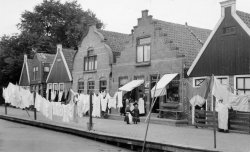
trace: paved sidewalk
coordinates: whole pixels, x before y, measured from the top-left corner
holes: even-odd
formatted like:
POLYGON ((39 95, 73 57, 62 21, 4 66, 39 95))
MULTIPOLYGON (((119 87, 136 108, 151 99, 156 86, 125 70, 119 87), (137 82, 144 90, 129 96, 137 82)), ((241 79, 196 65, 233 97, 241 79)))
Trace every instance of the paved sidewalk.
MULTIPOLYGON (((189 147, 206 149, 210 150, 214 150, 213 145, 213 131, 205 129, 197 129, 193 127, 178 127, 170 126, 155 124, 150 124, 147 139, 147 141, 157 142, 159 143, 170 144, 189 147)), ((122 121, 103 119, 97 118, 93 118, 94 125, 93 132, 130 138, 136 139, 143 140, 144 138, 146 127, 146 123, 141 123, 136 125, 132 124, 128 125, 122 121)), ((225 133, 221 133, 217 132, 217 148, 216 150, 230 152, 250 152, 250 134, 225 133)), ((39 113, 37 113, 37 120, 47 123, 66 126, 83 130, 87 130, 88 117, 80 118, 78 123, 71 122, 69 123, 64 123, 60 117, 53 117, 53 121, 49 120, 43 116, 39 113)), ((34 113, 29 110, 30 118, 25 110, 16 109, 8 107, 8 115, 11 116, 33 120, 34 118, 34 113)), ((0 115, 4 115, 4 107, 0 106, 0 115)))

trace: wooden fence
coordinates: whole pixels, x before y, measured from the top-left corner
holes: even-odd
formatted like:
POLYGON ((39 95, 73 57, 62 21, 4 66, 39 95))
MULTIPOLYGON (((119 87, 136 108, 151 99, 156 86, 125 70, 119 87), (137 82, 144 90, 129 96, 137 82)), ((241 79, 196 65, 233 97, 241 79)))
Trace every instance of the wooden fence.
MULTIPOLYGON (((229 119, 228 124, 229 122, 228 128, 229 126, 229 131, 231 130, 238 131, 250 134, 250 112, 244 112, 234 111, 230 111, 229 114, 229 119)), ((195 123, 194 125, 198 127, 213 128, 215 124, 216 129, 217 127, 218 129, 218 114, 216 111, 215 115, 215 119, 214 116, 213 111, 197 110, 195 110, 195 123)))

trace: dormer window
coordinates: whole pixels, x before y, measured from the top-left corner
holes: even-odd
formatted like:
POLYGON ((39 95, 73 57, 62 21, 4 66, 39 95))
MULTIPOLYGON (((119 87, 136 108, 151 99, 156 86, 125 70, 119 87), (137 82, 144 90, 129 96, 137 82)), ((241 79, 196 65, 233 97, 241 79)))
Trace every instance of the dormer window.
POLYGON ((147 38, 139 38, 137 41, 136 59, 137 64, 138 63, 149 62, 150 60, 150 50, 151 38, 149 37, 145 37, 147 38))
POLYGON ((92 71, 97 69, 97 55, 94 54, 94 50, 93 49, 89 49, 87 53, 87 56, 84 57, 84 71, 92 71))
POLYGON ((33 67, 33 80, 37 80, 38 76, 38 67, 36 66, 37 67, 33 67))

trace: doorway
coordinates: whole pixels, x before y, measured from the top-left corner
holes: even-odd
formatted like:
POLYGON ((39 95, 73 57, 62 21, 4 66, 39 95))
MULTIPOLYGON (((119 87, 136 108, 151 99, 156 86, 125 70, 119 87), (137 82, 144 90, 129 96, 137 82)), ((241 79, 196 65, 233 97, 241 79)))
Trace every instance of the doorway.
MULTIPOLYGON (((150 92, 148 93, 152 94, 151 93, 152 88, 156 85, 157 81, 157 75, 151 75, 150 78, 150 92)), ((152 109, 152 113, 156 113, 160 112, 156 110, 159 109, 159 103, 160 105, 159 99, 160 101, 159 97, 158 97, 155 102, 155 104, 154 104, 152 109)), ((150 108, 153 103, 154 100, 156 100, 152 98, 152 97, 151 95, 150 102, 150 108)))

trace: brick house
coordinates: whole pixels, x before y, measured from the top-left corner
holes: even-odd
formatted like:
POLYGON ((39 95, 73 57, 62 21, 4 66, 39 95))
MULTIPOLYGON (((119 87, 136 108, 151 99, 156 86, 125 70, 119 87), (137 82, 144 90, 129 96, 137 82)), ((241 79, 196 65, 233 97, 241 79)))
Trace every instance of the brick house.
POLYGON ((120 56, 120 52, 122 51, 124 47, 123 43, 125 43, 128 39, 128 35, 115 32, 106 31, 97 29, 95 26, 90 26, 87 34, 82 40, 80 44, 77 52, 74 59, 72 75, 73 77, 73 85, 72 87, 74 91, 82 92, 87 93, 90 91, 98 92, 106 90, 108 92, 110 92, 110 88, 112 81, 112 77, 113 73, 112 70, 113 66, 116 62, 116 58, 120 56))
POLYGON ((54 58, 54 55, 52 54, 40 53, 35 53, 33 59, 28 59, 26 54, 25 56, 24 54, 24 61, 23 65, 22 70, 19 81, 19 85, 28 88, 29 88, 29 86, 31 91, 35 91, 44 96, 46 95, 46 79, 50 70, 51 65, 54 58))
MULTIPOLYGON (((187 74, 195 87, 199 87, 200 83, 202 83, 205 78, 213 75, 222 83, 231 86, 235 93, 241 94, 241 93, 250 95, 250 57, 249 59, 250 53, 250 14, 240 11, 236 10, 236 0, 229 0, 227 1, 221 2, 221 17, 210 35, 198 54, 196 58, 189 69, 187 74)), ((211 110, 213 106, 209 100, 206 107, 207 110, 211 110)))
POLYGON ((55 93, 56 91, 65 92, 66 95, 67 93, 72 86, 72 74, 71 74, 73 67, 73 59, 76 52, 76 50, 63 48, 61 44, 58 44, 57 47, 57 52, 54 58, 53 63, 51 67, 51 69, 46 80, 48 91, 52 91, 55 93))
POLYGON ((166 87, 168 93, 157 100, 152 112, 157 112, 157 109, 167 102, 170 92, 177 104, 184 110, 186 109, 183 99, 182 79, 184 78, 185 69, 189 68, 189 67, 208 36, 210 32, 210 30, 184 25, 167 22, 155 19, 150 15, 148 15, 148 10, 142 10, 142 18, 138 18, 138 24, 132 29, 132 33, 130 34, 128 42, 124 44, 124 49, 121 53, 116 62, 112 67, 112 84, 110 92, 114 93, 119 88, 125 84, 135 79, 144 79, 144 84, 134 90, 129 94, 137 101, 141 93, 145 95, 147 112, 151 103, 151 98, 150 91, 156 83, 158 75, 161 77, 165 74, 177 73, 178 75, 166 87))

